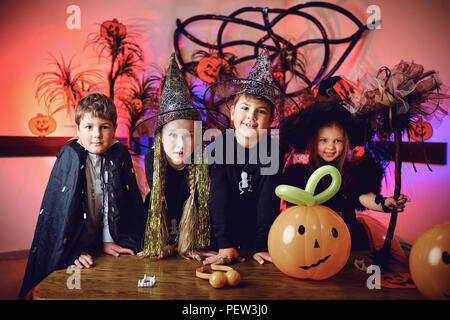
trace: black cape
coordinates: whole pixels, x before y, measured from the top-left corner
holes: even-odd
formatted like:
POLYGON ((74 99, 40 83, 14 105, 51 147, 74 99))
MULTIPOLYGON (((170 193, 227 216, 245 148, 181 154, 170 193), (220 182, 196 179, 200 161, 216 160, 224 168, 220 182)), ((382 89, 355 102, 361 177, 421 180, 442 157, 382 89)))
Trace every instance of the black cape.
MULTIPOLYGON (((93 247, 102 248, 101 237, 98 232, 93 232, 88 212, 88 199, 86 189, 86 176, 85 172, 87 155, 87 151, 75 140, 71 140, 62 147, 58 154, 46 188, 38 219, 19 298, 24 298, 28 292, 54 270, 66 268, 74 263, 82 251, 93 247)), ((103 155, 105 159, 105 169, 108 173, 107 193, 108 197, 108 217, 109 231, 115 242, 123 247, 132 249, 135 253, 141 250, 141 244, 145 223, 145 214, 142 198, 137 183, 131 158, 126 147, 119 143, 114 143, 103 155)))

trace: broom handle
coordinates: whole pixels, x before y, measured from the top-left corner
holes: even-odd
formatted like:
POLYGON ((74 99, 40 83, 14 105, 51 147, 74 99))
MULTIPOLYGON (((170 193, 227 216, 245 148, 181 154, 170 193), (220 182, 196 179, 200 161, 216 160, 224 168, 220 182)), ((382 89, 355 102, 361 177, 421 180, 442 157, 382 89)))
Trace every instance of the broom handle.
MULTIPOLYGON (((394 130, 395 160, 394 158, 395 170, 395 180, 394 199, 396 200, 399 198, 401 189, 401 171, 402 163, 400 157, 400 151, 402 139, 402 134, 400 130, 394 130)), ((394 208, 392 211, 388 229, 386 235, 385 241, 382 249, 381 250, 384 255, 390 254, 389 253, 397 221, 398 211, 394 208)))

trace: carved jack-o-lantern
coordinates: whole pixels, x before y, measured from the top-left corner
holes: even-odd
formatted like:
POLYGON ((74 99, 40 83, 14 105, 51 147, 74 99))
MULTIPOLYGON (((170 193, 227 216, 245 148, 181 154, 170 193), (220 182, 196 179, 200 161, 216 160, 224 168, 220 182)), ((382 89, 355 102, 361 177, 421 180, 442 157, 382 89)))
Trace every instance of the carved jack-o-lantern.
POLYGON ((28 123, 30 131, 34 134, 40 136, 45 136, 55 131, 56 129, 56 121, 50 116, 46 116, 39 113, 38 113, 36 117, 30 119, 29 123, 28 123))
POLYGON ((122 23, 119 23, 117 19, 113 19, 112 21, 104 21, 101 26, 100 31, 101 36, 105 38, 107 38, 111 40, 114 38, 120 37, 124 37, 127 33, 126 28, 122 23))
POLYGON ((429 139, 432 135, 433 131, 431 124, 421 119, 418 120, 410 124, 409 132, 411 139, 417 142, 421 142, 420 141, 429 139))
POLYGON ((132 100, 132 104, 135 109, 138 110, 139 110, 143 108, 143 104, 142 100, 138 99, 140 98, 136 98, 132 100))
POLYGON ((365 150, 363 146, 357 146, 353 148, 353 157, 357 158, 361 158, 365 153, 365 150))
POLYGON ((324 166, 315 171, 308 181, 305 190, 285 185, 278 186, 275 191, 278 196, 286 201, 298 204, 302 203, 306 204, 292 207, 282 212, 273 223, 269 232, 268 241, 268 250, 273 262, 278 269, 287 275, 298 278, 319 280, 328 278, 339 272, 346 263, 350 254, 351 242, 349 230, 341 217, 328 207, 315 204, 325 202, 335 194, 339 188, 341 179, 338 170, 331 166, 324 166), (313 196, 313 191, 321 178, 314 175, 324 169, 332 170, 333 184, 319 195, 313 196), (337 175, 340 182, 334 182, 337 175), (304 197, 300 202, 296 201, 304 197))
POLYGON ((197 66, 197 73, 200 79, 208 83, 215 83, 218 79, 218 74, 221 68, 226 68, 228 64, 224 59, 215 54, 210 56, 202 58, 199 62, 197 66))
POLYGON ((410 252, 409 263, 411 276, 420 292, 425 296, 431 299, 450 299, 450 221, 442 224, 436 225, 428 229, 421 234, 414 243, 410 252))

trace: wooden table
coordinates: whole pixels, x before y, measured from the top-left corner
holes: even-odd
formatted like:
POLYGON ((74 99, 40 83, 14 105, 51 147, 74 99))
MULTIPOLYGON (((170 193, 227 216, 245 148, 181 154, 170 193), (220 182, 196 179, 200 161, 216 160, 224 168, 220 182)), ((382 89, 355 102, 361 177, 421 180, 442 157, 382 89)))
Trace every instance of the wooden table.
MULTIPOLYGON (((102 254, 96 257, 94 267, 87 269, 79 269, 79 288, 69 289, 67 283, 77 286, 74 280, 75 273, 68 273, 66 269, 54 271, 33 290, 32 295, 33 299, 110 299, 193 300, 274 300, 357 299, 394 299, 398 300, 425 299, 416 288, 410 289, 393 289, 385 288, 368 290, 367 285, 367 278, 371 275, 357 269, 353 266, 354 254, 353 252, 347 264, 336 276, 320 281, 298 279, 289 277, 280 272, 272 263, 261 265, 249 258, 245 263, 236 263, 231 266, 241 274, 242 280, 239 286, 231 288, 214 289, 208 282, 195 276, 195 269, 201 266, 200 262, 173 257, 158 261, 153 259, 124 255, 114 257, 102 254), (156 283, 154 287, 141 288, 137 286, 138 280, 143 278, 144 274, 151 276, 156 275, 156 283)), ((210 273, 210 268, 205 269, 210 273)))

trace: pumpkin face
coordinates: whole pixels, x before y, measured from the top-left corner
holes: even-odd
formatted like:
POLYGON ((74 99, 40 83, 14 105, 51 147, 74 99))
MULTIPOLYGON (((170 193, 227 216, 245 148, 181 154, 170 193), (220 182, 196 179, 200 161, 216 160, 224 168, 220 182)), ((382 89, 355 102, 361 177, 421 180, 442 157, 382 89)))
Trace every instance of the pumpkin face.
POLYGON ((122 38, 125 37, 126 33, 127 33, 126 28, 122 23, 119 23, 117 19, 113 19, 112 21, 107 21, 103 22, 100 29, 100 33, 102 37, 112 40, 112 39, 120 37, 122 38))
POLYGON ((227 62, 223 59, 217 55, 211 55, 200 60, 197 66, 197 73, 200 79, 208 83, 215 83, 218 79, 218 75, 220 68, 226 66, 227 62))
POLYGON ((39 113, 38 112, 37 116, 31 119, 30 120, 28 124, 30 131, 34 134, 38 136, 45 136, 55 131, 56 129, 56 121, 50 116, 45 116, 39 113))
POLYGON ((136 98, 132 100, 132 104, 135 109, 137 110, 141 110, 143 107, 142 99, 141 101, 139 98, 136 98))
POLYGON ((327 207, 319 205, 312 206, 294 206, 281 213, 274 222, 270 230, 268 238, 268 250, 273 262, 278 269, 287 275, 298 278, 319 280, 328 278, 339 272, 346 263, 350 254, 351 240, 349 231, 345 223, 339 215, 327 207))
POLYGON ((410 124, 409 132, 411 139, 417 142, 421 142, 420 141, 429 139, 432 135, 433 131, 431 124, 421 119, 418 120, 410 124))
POLYGON ((353 157, 357 158, 361 158, 365 153, 365 151, 364 147, 360 146, 357 146, 353 148, 353 157))
POLYGON ((409 263, 411 276, 420 292, 425 296, 431 299, 450 299, 450 222, 447 222, 434 226, 428 229, 420 235, 414 243, 411 250, 409 263))

